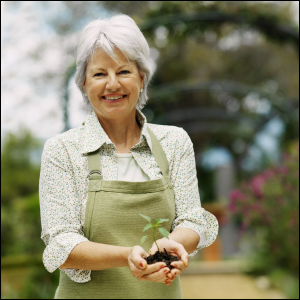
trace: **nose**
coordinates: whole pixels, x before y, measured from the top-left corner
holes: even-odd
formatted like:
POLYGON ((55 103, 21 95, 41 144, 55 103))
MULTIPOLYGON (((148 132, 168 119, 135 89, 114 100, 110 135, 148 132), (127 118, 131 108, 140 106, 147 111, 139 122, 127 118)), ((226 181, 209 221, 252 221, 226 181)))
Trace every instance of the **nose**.
POLYGON ((108 77, 107 83, 106 86, 107 90, 111 90, 114 91, 120 88, 121 86, 116 75, 114 74, 110 74, 108 77))

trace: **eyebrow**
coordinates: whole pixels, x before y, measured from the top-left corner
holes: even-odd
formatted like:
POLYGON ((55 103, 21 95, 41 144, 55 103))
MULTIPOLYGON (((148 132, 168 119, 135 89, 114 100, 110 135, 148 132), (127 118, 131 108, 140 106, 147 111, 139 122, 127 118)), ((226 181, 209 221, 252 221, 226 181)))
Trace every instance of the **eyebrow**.
MULTIPOLYGON (((105 69, 98 67, 99 68, 94 68, 93 71, 100 70, 106 71, 105 70, 105 69)), ((122 65, 124 66, 120 66, 117 70, 118 70, 124 67, 130 67, 127 65, 122 65)))

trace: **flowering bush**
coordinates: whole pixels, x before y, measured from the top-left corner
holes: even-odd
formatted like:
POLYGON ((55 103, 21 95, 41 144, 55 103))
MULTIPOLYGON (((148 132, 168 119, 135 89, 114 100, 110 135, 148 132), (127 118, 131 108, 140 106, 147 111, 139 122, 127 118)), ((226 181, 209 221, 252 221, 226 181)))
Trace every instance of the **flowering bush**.
POLYGON ((242 230, 247 229, 257 232, 263 232, 263 243, 257 243, 256 248, 263 257, 261 260, 267 264, 266 268, 278 267, 292 271, 295 275, 299 274, 299 143, 289 155, 284 155, 283 163, 279 166, 275 166, 254 177, 248 182, 242 182, 239 189, 233 190, 230 196, 229 211, 242 227, 242 230))

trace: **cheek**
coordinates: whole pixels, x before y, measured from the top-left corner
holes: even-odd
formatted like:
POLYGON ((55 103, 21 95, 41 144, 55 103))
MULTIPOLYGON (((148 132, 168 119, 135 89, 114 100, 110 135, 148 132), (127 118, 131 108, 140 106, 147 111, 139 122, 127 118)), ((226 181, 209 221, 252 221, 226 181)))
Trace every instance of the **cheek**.
POLYGON ((92 92, 96 92, 96 93, 102 90, 105 86, 104 84, 99 81, 97 82, 96 80, 95 82, 91 82, 89 86, 90 87, 90 91, 92 92))

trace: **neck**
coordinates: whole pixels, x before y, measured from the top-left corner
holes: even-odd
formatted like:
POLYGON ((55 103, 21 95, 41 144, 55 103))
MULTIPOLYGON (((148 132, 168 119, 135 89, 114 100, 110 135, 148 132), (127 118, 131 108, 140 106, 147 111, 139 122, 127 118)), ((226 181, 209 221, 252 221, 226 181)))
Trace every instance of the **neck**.
POLYGON ((137 121, 135 112, 126 118, 120 118, 111 120, 97 117, 102 127, 110 139, 114 144, 117 148, 116 153, 129 153, 131 148, 139 142, 141 130, 140 126, 137 121))

